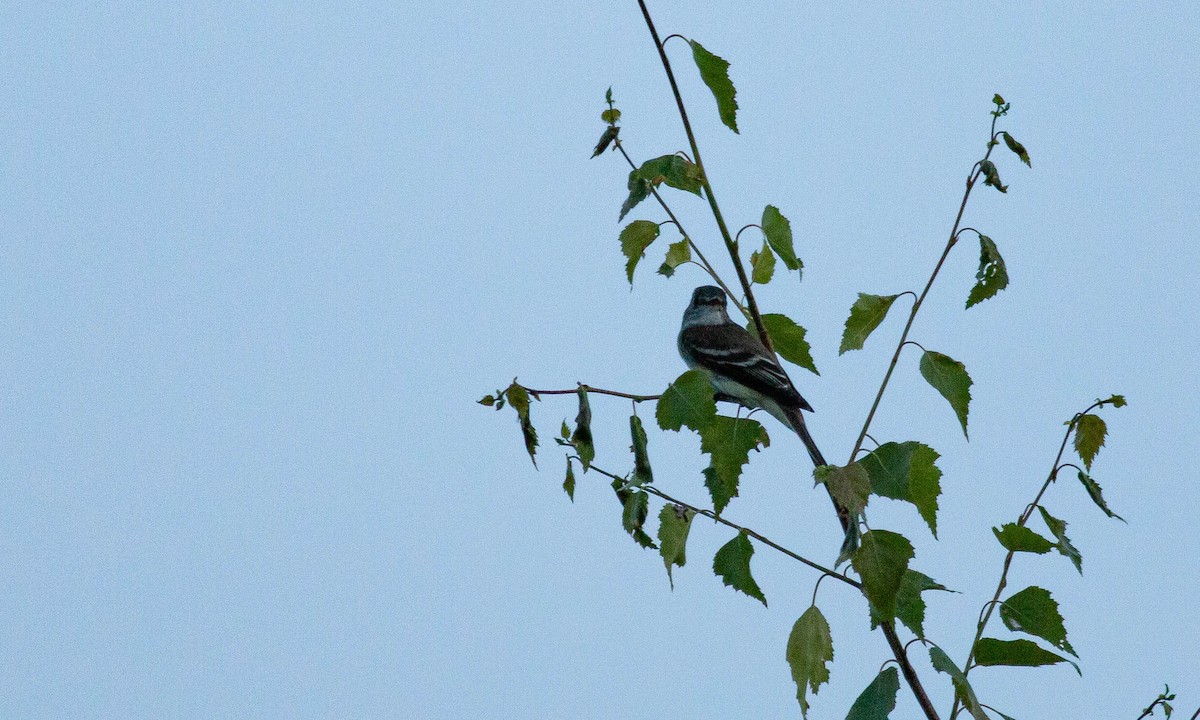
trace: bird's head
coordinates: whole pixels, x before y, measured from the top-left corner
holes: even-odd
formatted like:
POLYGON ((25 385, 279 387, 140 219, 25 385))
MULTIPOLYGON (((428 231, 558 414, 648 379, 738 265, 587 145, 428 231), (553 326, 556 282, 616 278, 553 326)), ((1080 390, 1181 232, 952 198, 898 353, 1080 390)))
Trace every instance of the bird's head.
POLYGON ((727 297, 725 293, 721 288, 715 286, 708 285, 697 287, 693 293, 691 302, 691 306, 695 308, 716 306, 722 308, 727 307, 727 297))
POLYGON ((702 286, 695 289, 690 303, 684 315, 684 326, 701 325, 718 325, 730 322, 727 311, 727 296, 721 288, 714 286, 702 286))

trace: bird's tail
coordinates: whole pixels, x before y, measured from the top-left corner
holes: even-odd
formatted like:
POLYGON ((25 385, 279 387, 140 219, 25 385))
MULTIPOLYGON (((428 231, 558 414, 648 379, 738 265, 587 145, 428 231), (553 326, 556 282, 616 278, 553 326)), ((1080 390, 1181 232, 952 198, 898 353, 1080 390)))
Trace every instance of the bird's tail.
MULTIPOLYGON (((852 517, 850 511, 838 502, 830 493, 830 496, 845 534, 844 540, 836 563, 839 564, 850 557, 859 546, 860 532, 857 518, 852 517)), ((815 467, 828 464, 808 430, 801 411, 797 408, 787 412, 788 423, 796 433, 804 445, 815 467)))

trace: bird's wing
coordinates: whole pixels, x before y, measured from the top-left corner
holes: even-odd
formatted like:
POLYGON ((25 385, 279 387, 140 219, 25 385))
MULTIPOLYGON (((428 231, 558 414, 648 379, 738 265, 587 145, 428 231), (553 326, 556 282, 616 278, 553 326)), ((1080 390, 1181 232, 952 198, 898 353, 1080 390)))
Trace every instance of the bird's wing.
POLYGON ((719 376, 732 380, 775 401, 785 407, 798 407, 810 411, 811 407, 797 391, 784 370, 771 356, 759 340, 743 328, 732 323, 717 325, 699 325, 686 328, 681 335, 681 343, 687 346, 695 363, 719 376))

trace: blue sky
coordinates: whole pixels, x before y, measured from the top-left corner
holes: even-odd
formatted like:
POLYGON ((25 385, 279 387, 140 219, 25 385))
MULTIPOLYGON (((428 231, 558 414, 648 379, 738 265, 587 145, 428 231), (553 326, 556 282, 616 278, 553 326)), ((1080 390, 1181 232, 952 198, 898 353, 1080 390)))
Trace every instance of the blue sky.
MULTIPOLYGON (((761 547, 752 565, 770 608, 724 588, 708 567, 729 532, 698 520, 672 593, 659 559, 626 538, 606 481, 583 476, 573 505, 559 489, 564 462, 549 440, 574 403, 548 397, 533 410, 544 444, 534 471, 510 413, 494 414, 473 402, 516 376, 533 387, 597 386, 656 393, 683 370, 673 340, 697 273, 656 276, 657 245, 629 288, 616 238, 627 170, 615 155, 589 160, 605 88, 614 87, 628 150, 641 160, 686 146, 666 84, 635 4, 174 4, 8 3, 0 20, 0 297, 4 382, 0 400, 0 618, 0 709, 5 717, 534 718, 798 716, 783 644, 810 597, 815 574, 761 547)), ((734 227, 755 221, 769 202, 790 218, 806 273, 775 279, 759 302, 806 325, 820 377, 795 368, 792 376, 817 411, 810 426, 829 456, 848 454, 901 327, 897 312, 858 353, 836 355, 842 324, 856 293, 920 289, 947 235, 966 172, 982 150, 993 92, 1014 104, 1005 126, 1030 149, 1033 169, 999 156, 1008 195, 980 188, 964 220, 997 240, 1013 282, 999 297, 963 313, 978 259, 972 242, 955 249, 911 336, 964 362, 974 378, 970 444, 907 353, 872 430, 876 438, 927 442, 943 455, 939 543, 906 507, 873 502, 872 525, 906 532, 917 546, 915 566, 963 594, 931 597, 927 633, 960 662, 1003 559, 989 528, 1016 518, 1049 470, 1066 418, 1097 397, 1124 392, 1130 406, 1106 414, 1110 435, 1093 471, 1127 526, 1103 517, 1073 481, 1058 484, 1047 498, 1085 558, 1082 577, 1060 556, 1019 558, 1009 588, 1040 584, 1058 599, 1083 669, 981 669, 971 677, 983 700, 1015 717, 1133 717, 1169 682, 1188 713, 1200 703, 1195 614, 1200 493, 1195 482, 1198 218, 1191 160, 1200 153, 1194 100, 1200 11, 1193 2, 1138 6, 994 3, 848 8, 839 3, 652 4, 661 31, 693 37, 732 63, 741 135, 724 129, 680 42, 669 45, 722 208, 734 227)), ((753 458, 727 515, 817 560, 831 561, 837 531, 800 447, 768 419, 774 446, 753 458)), ((859 598, 827 582, 819 595, 834 632, 833 678, 813 702, 813 717, 840 717, 888 655, 859 598)), ((694 436, 650 431, 656 481, 667 491, 702 502, 701 459, 694 436)), ((594 399, 600 466, 628 470, 627 403, 594 399)), ((673 205, 711 257, 721 253, 703 202, 675 192, 673 205)), ((950 688, 922 662, 917 667, 945 713, 950 688)), ((902 689, 897 718, 917 712, 902 689)), ((661 220, 647 203, 634 216, 661 220)))

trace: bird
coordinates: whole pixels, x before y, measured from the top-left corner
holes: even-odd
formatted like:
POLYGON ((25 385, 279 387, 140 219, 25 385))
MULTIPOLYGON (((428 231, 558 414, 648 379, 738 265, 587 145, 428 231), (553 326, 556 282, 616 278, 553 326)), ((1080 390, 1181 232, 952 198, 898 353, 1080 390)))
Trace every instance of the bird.
MULTIPOLYGON (((724 290, 717 286, 705 285, 696 288, 684 313, 677 341, 679 354, 690 369, 706 371, 714 390, 715 399, 731 401, 750 409, 762 409, 798 435, 816 467, 828 465, 808 430, 803 413, 815 411, 797 389, 775 356, 759 338, 731 320, 727 309, 728 299, 724 290)), ((857 523, 846 509, 834 499, 834 504, 846 533, 843 554, 857 546, 857 523)))

